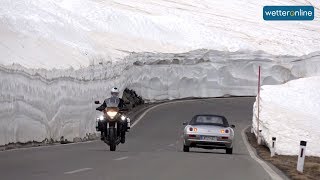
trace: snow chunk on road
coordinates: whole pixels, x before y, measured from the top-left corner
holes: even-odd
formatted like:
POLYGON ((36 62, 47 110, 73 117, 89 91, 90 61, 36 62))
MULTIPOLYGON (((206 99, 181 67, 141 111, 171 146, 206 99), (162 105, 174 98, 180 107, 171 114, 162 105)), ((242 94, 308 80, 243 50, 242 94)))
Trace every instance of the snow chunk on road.
MULTIPOLYGON (((320 145, 319 141, 320 133, 320 95, 319 91, 320 87, 320 76, 314 76, 316 77, 302 78, 297 80, 293 80, 281 85, 270 85, 262 86, 261 92, 260 119, 260 128, 262 131, 262 135, 265 142, 270 148, 272 136, 277 138, 276 147, 276 153, 282 155, 297 155, 299 151, 299 145, 301 140, 307 141, 307 148, 306 155, 311 156, 320 156, 320 145)), ((254 105, 253 127, 256 132, 257 126, 257 101, 254 105)))

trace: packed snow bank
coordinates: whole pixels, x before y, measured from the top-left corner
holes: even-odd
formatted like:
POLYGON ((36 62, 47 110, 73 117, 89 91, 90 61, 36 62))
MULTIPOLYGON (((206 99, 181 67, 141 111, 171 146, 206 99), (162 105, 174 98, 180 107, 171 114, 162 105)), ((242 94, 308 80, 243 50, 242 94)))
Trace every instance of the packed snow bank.
POLYGON ((227 95, 256 95, 257 74, 258 66, 262 65, 262 79, 264 84, 279 84, 297 78, 319 75, 320 61, 320 52, 301 57, 285 56, 275 56, 261 52, 225 52, 209 50, 198 50, 180 54, 156 53, 135 53, 118 62, 107 62, 100 65, 95 65, 75 70, 71 68, 64 70, 28 69, 16 64, 12 66, 0 66, 0 145, 12 142, 25 142, 33 140, 40 141, 46 139, 60 140, 61 135, 70 141, 77 137, 85 137, 87 133, 95 133, 94 118, 100 113, 95 110, 94 100, 102 100, 109 96, 110 87, 118 86, 122 91, 127 87, 134 90, 147 101, 153 101, 191 97, 217 97, 227 95))
MULTIPOLYGON (((319 141, 320 133, 320 96, 319 92, 320 86, 320 76, 314 76, 316 77, 303 78, 296 80, 289 81, 289 82, 282 85, 272 85, 262 86, 261 92, 260 128, 262 131, 262 135, 263 139, 270 148, 272 141, 271 142, 272 137, 277 137, 276 148, 276 153, 282 155, 296 155, 299 153, 300 141, 302 140, 307 141, 307 148, 306 155, 311 156, 320 156, 320 145, 319 141)), ((257 122, 257 102, 254 106, 253 127, 256 134, 257 122)))
POLYGON ((12 73, 23 73, 29 76, 35 76, 46 81, 57 81, 64 78, 82 81, 108 81, 112 82, 121 88, 127 87, 133 89, 147 101, 152 101, 168 99, 176 99, 188 97, 217 97, 227 95, 256 95, 258 65, 262 66, 262 84, 266 85, 281 84, 290 80, 305 77, 320 75, 320 52, 315 52, 311 54, 299 57, 291 56, 276 56, 259 51, 255 52, 248 51, 228 52, 202 49, 183 53, 174 54, 168 53, 133 53, 125 58, 121 61, 115 62, 109 61, 99 65, 92 65, 86 68, 76 69, 70 68, 66 70, 60 69, 47 70, 45 69, 30 69, 16 64, 11 66, 3 66, 3 68, 12 73))
POLYGON ((263 20, 262 13, 263 5, 312 5, 319 9, 318 0, 262 0, 258 1, 250 0, 226 0, 222 1, 202 0, 173 0, 169 1, 159 0, 125 0, 119 1, 113 0, 107 1, 93 0, 0 0, 0 64, 10 65, 14 62, 26 67, 39 68, 75 68, 84 67, 102 60, 120 60, 131 52, 159 52, 176 53, 185 52, 201 48, 235 52, 241 50, 248 50, 252 51, 263 50, 270 54, 283 55, 294 55, 298 56, 307 54, 320 50, 320 11, 315 10, 315 20, 305 22, 300 21, 292 22, 268 22, 263 20))

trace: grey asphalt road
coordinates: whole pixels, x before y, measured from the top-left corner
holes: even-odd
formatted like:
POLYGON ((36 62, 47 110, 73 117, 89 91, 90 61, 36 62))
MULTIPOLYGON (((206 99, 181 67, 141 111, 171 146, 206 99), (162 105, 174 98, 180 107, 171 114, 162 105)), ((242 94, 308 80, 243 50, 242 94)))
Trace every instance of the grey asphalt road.
POLYGON ((143 117, 139 123, 134 127, 128 135, 126 144, 119 145, 116 152, 110 152, 108 147, 101 141, 68 145, 28 149, 0 152, 0 179, 3 180, 47 180, 55 179, 64 180, 123 180, 127 179, 144 180, 209 180, 218 179, 257 180, 270 179, 266 171, 254 160, 250 156, 241 136, 241 130, 248 126, 252 118, 252 106, 255 98, 242 97, 244 98, 223 98, 181 102, 171 104, 163 105, 153 109, 143 117), (193 149, 188 153, 182 152, 182 138, 181 138, 183 127, 182 123, 190 120, 192 116, 199 113, 209 113, 218 114, 226 116, 230 123, 236 125, 236 137, 233 155, 227 155, 224 150, 209 150, 193 149))

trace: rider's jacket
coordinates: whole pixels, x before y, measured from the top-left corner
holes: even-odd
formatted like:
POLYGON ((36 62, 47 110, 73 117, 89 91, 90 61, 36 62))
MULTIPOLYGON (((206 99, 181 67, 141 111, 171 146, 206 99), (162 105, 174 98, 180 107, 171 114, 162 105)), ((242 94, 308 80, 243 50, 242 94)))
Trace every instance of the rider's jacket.
MULTIPOLYGON (((112 97, 105 99, 102 105, 96 108, 96 110, 101 111, 102 111, 106 108, 109 101, 113 101, 115 98, 115 97, 112 97)), ((118 107, 120 109, 124 109, 126 107, 124 102, 123 99, 116 97, 118 100, 119 100, 118 107)))

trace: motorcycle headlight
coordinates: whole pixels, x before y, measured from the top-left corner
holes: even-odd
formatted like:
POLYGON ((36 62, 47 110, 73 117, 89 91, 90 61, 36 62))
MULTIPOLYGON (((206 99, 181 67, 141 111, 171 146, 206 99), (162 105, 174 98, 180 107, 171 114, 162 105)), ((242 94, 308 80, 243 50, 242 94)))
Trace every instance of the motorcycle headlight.
POLYGON ((118 112, 114 111, 107 111, 107 115, 112 119, 116 116, 118 112))
POLYGON ((104 119, 104 116, 102 114, 98 119, 101 121, 105 120, 104 119))
POLYGON ((122 121, 126 120, 126 117, 122 115, 121 118, 122 121))

